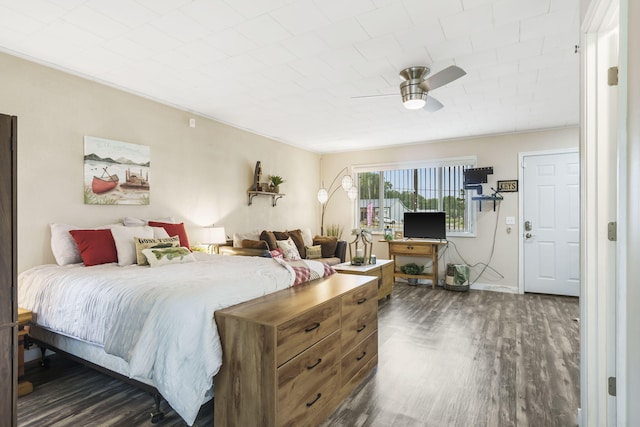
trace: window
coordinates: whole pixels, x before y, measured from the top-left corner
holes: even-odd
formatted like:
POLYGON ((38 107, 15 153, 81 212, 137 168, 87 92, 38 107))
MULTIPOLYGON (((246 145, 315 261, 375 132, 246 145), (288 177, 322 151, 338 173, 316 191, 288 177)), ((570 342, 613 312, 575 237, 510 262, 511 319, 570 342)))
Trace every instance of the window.
POLYGON ((447 236, 475 235, 475 230, 470 199, 464 188, 464 170, 475 167, 476 162, 475 158, 464 158, 411 164, 383 165, 354 168, 358 187, 357 214, 358 227, 365 228, 381 232, 387 227, 395 231, 403 231, 404 212, 445 211, 447 220, 447 236))

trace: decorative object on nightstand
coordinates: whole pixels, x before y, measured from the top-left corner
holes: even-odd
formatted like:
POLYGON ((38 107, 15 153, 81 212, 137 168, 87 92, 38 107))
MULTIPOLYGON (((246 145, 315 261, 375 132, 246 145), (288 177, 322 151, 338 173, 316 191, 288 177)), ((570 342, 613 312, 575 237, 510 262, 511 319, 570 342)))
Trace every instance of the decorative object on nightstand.
POLYGON ((18 334, 18 376, 19 380, 18 385, 18 397, 31 393, 33 390, 33 386, 31 382, 27 381, 20 381, 20 379, 24 374, 24 355, 25 341, 28 335, 28 326, 32 321, 33 317, 33 313, 29 310, 18 308, 18 325, 19 329, 18 334))
POLYGON ((348 173, 348 168, 344 167, 334 178, 327 190, 324 185, 318 190, 317 197, 322 206, 321 215, 321 227, 320 234, 324 236, 324 217, 327 204, 339 188, 342 188, 347 194, 348 198, 352 201, 356 199, 358 194, 357 187, 353 185, 353 179, 348 173), (334 186, 341 175, 342 177, 340 186, 334 186))
POLYGON ((205 234, 203 243, 209 246, 209 253, 218 253, 218 245, 225 244, 227 240, 225 232, 224 227, 218 227, 212 226, 210 227, 205 227, 204 230, 205 234))
POLYGON ((354 229, 351 233, 357 237, 349 244, 349 254, 352 265, 361 265, 370 264, 370 259, 372 252, 372 244, 371 233, 365 229, 354 229))

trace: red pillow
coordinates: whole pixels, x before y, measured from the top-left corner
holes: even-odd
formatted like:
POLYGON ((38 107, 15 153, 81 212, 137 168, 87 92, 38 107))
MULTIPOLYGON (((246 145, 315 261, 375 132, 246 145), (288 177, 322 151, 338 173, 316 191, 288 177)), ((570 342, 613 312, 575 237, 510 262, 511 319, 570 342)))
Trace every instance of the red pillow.
POLYGON ((149 221, 148 224, 152 227, 160 227, 164 228, 167 233, 171 236, 179 236, 180 246, 190 248, 188 237, 183 223, 178 224, 159 222, 153 221, 149 221))
POLYGON ((84 264, 88 266, 110 263, 118 261, 116 248, 114 239, 110 229, 100 229, 98 230, 71 230, 69 231, 77 245, 84 264))

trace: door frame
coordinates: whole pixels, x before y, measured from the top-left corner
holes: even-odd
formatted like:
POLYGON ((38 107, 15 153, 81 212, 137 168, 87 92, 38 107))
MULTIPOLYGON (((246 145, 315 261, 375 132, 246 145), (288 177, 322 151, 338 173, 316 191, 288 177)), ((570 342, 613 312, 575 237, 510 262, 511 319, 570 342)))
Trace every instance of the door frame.
POLYGON ((551 155, 556 155, 574 153, 579 153, 578 147, 567 147, 569 148, 564 148, 552 150, 521 152, 518 153, 518 179, 521 184, 520 187, 522 189, 518 193, 518 209, 519 215, 518 228, 519 232, 518 237, 518 250, 519 254, 518 259, 518 294, 524 294, 524 209, 524 196, 525 188, 523 176, 524 175, 523 166, 524 158, 528 156, 551 155))

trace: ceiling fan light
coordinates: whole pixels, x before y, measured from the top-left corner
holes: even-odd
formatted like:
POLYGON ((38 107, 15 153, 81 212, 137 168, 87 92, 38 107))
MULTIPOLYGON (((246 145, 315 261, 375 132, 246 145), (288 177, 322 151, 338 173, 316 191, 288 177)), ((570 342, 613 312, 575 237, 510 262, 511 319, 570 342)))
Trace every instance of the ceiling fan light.
POLYGON ((406 109, 414 110, 421 109, 425 106, 427 100, 420 98, 416 99, 408 99, 402 102, 406 109))
POLYGON ((409 80, 401 83, 400 88, 403 103, 406 108, 412 110, 420 109, 424 107, 426 103, 427 96, 427 92, 420 88, 416 80, 409 80))

